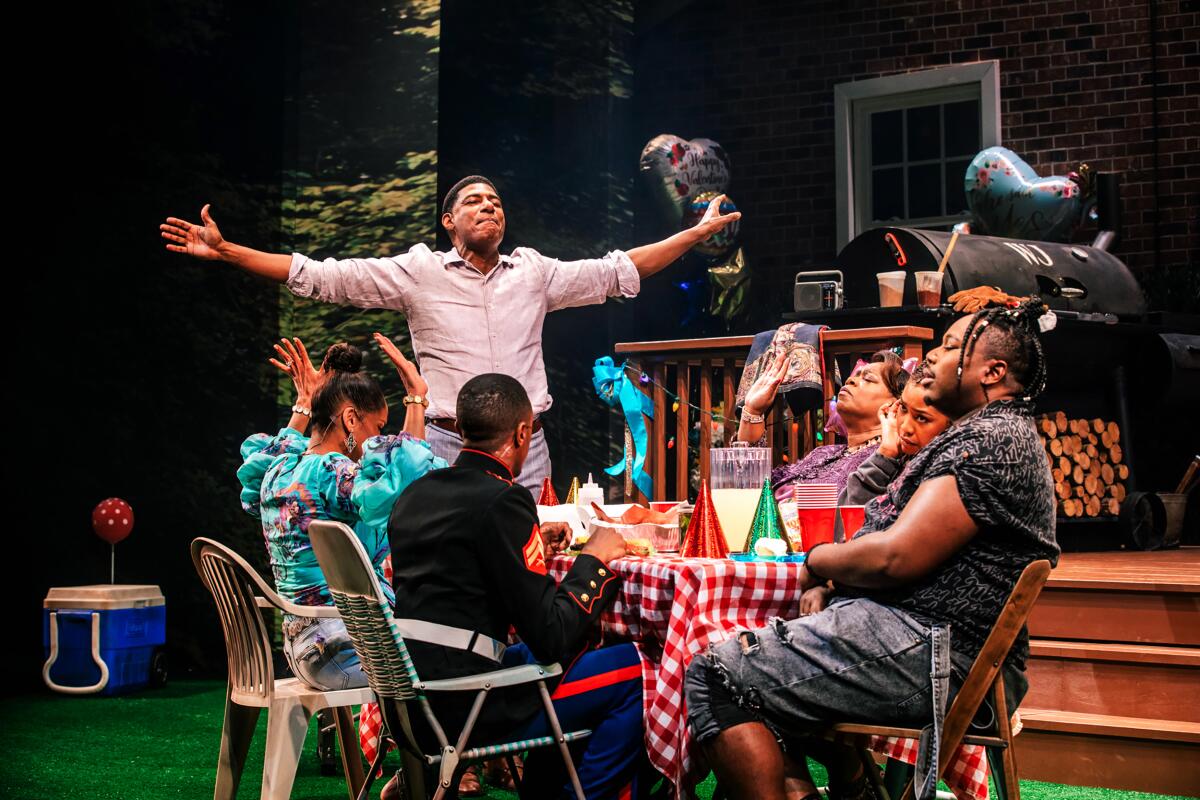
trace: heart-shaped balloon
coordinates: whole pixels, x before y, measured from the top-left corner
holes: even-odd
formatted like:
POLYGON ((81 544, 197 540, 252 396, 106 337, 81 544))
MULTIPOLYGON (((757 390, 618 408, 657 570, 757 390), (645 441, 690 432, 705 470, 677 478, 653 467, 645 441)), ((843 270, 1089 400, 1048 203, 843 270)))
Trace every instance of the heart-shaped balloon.
POLYGON ((1004 147, 991 147, 980 152, 971 161, 964 176, 967 201, 973 218, 971 229, 976 234, 1045 241, 1066 241, 1082 221, 1086 212, 1095 203, 1090 170, 1084 164, 1078 173, 1040 178, 1022 158, 1004 147))
POLYGON ((728 187, 730 172, 729 156, 718 143, 710 139, 698 138, 689 141, 671 134, 660 134, 649 141, 641 153, 639 168, 645 178, 657 203, 673 227, 681 224, 685 208, 692 197, 705 192, 724 193, 728 187))

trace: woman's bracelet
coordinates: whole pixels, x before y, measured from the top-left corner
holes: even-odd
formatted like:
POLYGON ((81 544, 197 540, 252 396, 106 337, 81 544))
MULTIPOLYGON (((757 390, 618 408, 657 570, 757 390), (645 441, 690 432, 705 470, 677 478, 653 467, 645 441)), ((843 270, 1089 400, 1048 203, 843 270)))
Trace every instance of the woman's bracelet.
POLYGON ((311 417, 311 411, 308 407, 302 406, 297 403, 292 406, 292 412, 296 414, 300 414, 306 416, 311 417))
POLYGON ((741 421, 753 424, 762 424, 765 420, 765 416, 760 414, 754 414, 744 407, 741 421))
POLYGON ((427 398, 419 395, 409 394, 404 397, 402 402, 406 407, 410 405, 417 404, 427 408, 429 403, 427 398))

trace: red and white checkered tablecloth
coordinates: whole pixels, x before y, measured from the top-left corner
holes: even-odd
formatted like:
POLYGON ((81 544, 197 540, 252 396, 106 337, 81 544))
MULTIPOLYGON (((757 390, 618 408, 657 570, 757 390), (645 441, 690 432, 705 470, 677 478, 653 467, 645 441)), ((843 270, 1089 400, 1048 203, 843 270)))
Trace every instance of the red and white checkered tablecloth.
MULTIPOLYGON (((692 658, 712 643, 724 641, 738 629, 764 627, 771 617, 794 618, 798 613, 800 565, 794 563, 733 561, 728 559, 686 559, 662 556, 650 558, 624 558, 612 564, 623 580, 618 598, 602 619, 605 631, 635 641, 642 660, 647 750, 652 764, 685 792, 704 776, 696 774, 690 757, 683 684, 685 671, 692 658)), ((943 778, 958 797, 985 800, 988 795, 986 754, 983 747, 963 746, 943 778)), ((892 758, 914 764, 918 745, 915 740, 877 739, 871 748, 892 758)), ((572 558, 560 556, 548 560, 549 573, 560 581, 572 565, 572 558)))

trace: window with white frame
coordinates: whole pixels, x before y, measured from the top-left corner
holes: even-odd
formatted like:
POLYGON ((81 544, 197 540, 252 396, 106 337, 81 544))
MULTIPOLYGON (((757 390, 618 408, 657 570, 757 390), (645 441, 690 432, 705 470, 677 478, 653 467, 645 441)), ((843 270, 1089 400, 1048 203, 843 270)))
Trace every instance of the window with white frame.
POLYGON ((992 61, 947 67, 842 84, 835 87, 835 114, 839 248, 871 227, 896 226, 947 229, 967 216, 963 176, 972 157, 982 148, 1000 144, 999 85, 998 62, 992 61))

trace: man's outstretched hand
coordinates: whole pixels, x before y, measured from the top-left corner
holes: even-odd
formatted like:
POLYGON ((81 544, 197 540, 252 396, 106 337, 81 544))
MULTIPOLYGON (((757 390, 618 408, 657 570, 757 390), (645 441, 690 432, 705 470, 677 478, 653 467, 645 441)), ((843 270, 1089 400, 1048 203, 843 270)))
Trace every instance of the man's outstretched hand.
POLYGON ((683 256, 692 248, 723 229, 731 223, 741 218, 741 211, 722 215, 720 211, 721 202, 725 199, 725 195, 719 195, 712 200, 700 221, 694 226, 679 232, 661 241, 627 250, 627 254, 642 279, 648 278, 683 256))
POLYGON ((721 203, 726 199, 726 195, 720 194, 711 201, 702 218, 693 229, 702 241, 721 230, 731 223, 741 218, 741 212, 735 211, 729 214, 720 214, 721 203))
POLYGON ((203 222, 202 226, 174 217, 168 217, 165 223, 160 226, 162 238, 167 242, 166 247, 169 251, 183 253, 203 260, 222 260, 220 249, 225 242, 216 224, 209 213, 210 204, 206 204, 201 210, 200 215, 203 222))

